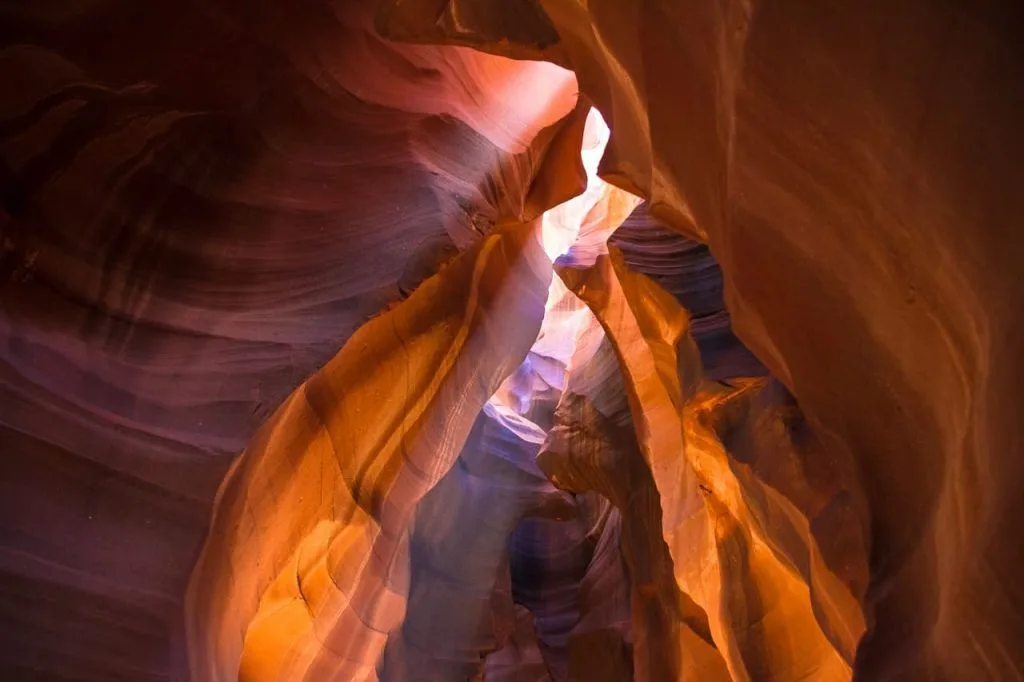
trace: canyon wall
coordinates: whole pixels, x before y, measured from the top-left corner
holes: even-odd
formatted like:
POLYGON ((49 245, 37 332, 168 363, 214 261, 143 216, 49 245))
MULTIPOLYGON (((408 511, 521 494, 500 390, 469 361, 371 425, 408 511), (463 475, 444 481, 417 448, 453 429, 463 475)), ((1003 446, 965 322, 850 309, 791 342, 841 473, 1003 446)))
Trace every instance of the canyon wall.
MULTIPOLYGON (((0 512, 0 674, 9 679, 178 680, 187 676, 182 617, 185 587, 230 462, 291 391, 330 359, 371 316, 403 299, 457 251, 477 248, 502 220, 527 223, 581 189, 572 132, 580 118, 576 86, 613 129, 602 177, 649 200, 615 237, 626 264, 650 275, 685 304, 707 381, 765 373, 732 337, 729 325, 778 380, 692 393, 682 418, 728 452, 744 505, 725 509, 738 523, 725 555, 749 562, 765 508, 806 523, 805 542, 758 555, 761 591, 780 583, 778 557, 808 586, 820 564, 862 602, 868 635, 857 647, 835 631, 825 637, 859 680, 1022 680, 1023 594, 1017 583, 1021 429, 1016 418, 1022 374, 1022 239, 1017 232, 1024 99, 1019 10, 1012 2, 667 2, 451 2, 146 3, 96 0, 0 7, 0 148, 3 213, 0 217, 0 446, 4 455, 0 512), (722 285, 706 250, 652 222, 708 244, 724 275, 725 312, 714 294, 722 285), (566 70, 501 57, 549 59, 566 70), (868 548, 867 567, 842 559, 868 548), (781 444, 766 436, 785 423, 781 444)), ((472 480, 509 481, 532 492, 508 503, 531 519, 522 552, 556 542, 572 546, 556 574, 600 597, 575 606, 584 626, 571 636, 525 609, 496 547, 475 548, 499 573, 485 612, 501 613, 507 645, 488 659, 487 675, 548 674, 552 657, 585 667, 588 651, 609 651, 601 669, 622 670, 640 626, 656 631, 666 608, 666 562, 681 556, 648 551, 652 589, 636 590, 635 518, 589 491, 571 504, 535 470, 466 457, 472 480), (623 620, 621 599, 645 610, 623 620)), ((703 661, 703 675, 730 674, 765 680, 791 658, 758 658, 740 643, 725 655, 707 599, 679 606, 683 661, 703 661)), ((429 641, 421 605, 407 608, 385 675, 429 641)), ((449 477, 470 475, 455 467, 430 474, 420 505, 478 507, 449 477)), ((464 439, 503 453, 501 436, 466 417, 464 439)), ((410 541, 439 557, 451 529, 426 527, 410 541)), ((555 415, 602 424, 589 410, 567 401, 555 415)), ((275 551, 290 559, 299 535, 286 529, 275 551)), ((300 413, 306 385, 275 416, 300 413)), ((378 614, 395 628, 402 621, 393 604, 378 614)), ((654 460, 618 440, 634 463, 654 460)), ((637 489, 658 487, 639 466, 637 489)), ((234 657, 236 642, 209 657, 234 657)), ((677 512, 660 492, 660 514, 677 512)), ((831 623, 818 609, 805 623, 831 623)), ((443 577, 459 567, 431 565, 443 577)))

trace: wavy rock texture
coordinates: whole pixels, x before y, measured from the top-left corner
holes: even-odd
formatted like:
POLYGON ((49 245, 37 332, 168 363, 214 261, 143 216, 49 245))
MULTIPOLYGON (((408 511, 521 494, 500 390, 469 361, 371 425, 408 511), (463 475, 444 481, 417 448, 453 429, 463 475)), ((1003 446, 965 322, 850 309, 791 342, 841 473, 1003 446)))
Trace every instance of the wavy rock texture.
MULTIPOLYGON (((494 233, 416 291, 403 305, 363 326, 329 364, 301 386, 263 429, 225 481, 207 544, 197 566, 187 607, 193 676, 208 680, 301 678, 372 679, 389 634, 403 624, 413 629, 417 622, 405 620, 410 574, 409 552, 416 551, 417 536, 407 534, 421 499, 436 486, 455 462, 482 407, 533 344, 542 319, 551 268, 533 228, 519 225, 494 233)), ((457 621, 444 641, 461 644, 457 621)), ((482 548, 471 555, 485 561, 482 548)), ((426 523, 416 527, 430 537, 426 523)))
MULTIPOLYGON (((0 6, 0 467, 0 678, 16 680, 184 680, 196 660, 195 679, 348 679, 625 680, 703 679, 1024 680, 1019 486, 1023 242, 1015 230, 1024 112, 1018 7, 992 0, 967 3, 734 0, 719 3, 454 0, 144 3, 72 0, 0 6), (559 271, 580 297, 546 290, 551 265, 527 231, 544 234, 542 212, 577 195, 588 177, 578 155, 590 102, 613 128, 602 177, 649 200, 611 238, 622 255, 585 248, 559 271), (185 589, 223 479, 212 535, 195 574, 187 647, 182 625, 185 589), (541 314, 574 329, 567 347, 542 326, 541 314), (559 67, 503 58, 544 58, 559 67)), ((618 219, 593 214, 598 246, 618 219)))
MULTIPOLYGON (((614 252, 586 273, 562 271, 572 287, 592 308, 619 356, 638 441, 635 447, 618 446, 645 462, 649 482, 645 485, 657 511, 641 516, 647 529, 661 529, 655 544, 666 542, 669 556, 661 560, 675 575, 669 594, 680 590, 694 605, 680 612, 683 628, 697 618, 690 612, 695 605, 705 621, 721 658, 711 657, 704 643, 676 635, 677 660, 654 665, 643 679, 801 679, 813 675, 821 679, 849 679, 854 650, 864 627, 857 596, 822 559, 808 520, 788 499, 801 480, 774 489, 734 461, 702 416, 720 404, 732 406, 733 395, 717 398, 701 393, 695 346, 686 333, 687 319, 673 299, 647 279, 629 272, 614 252)), ((623 499, 644 488, 635 475, 622 477, 603 471, 601 478, 625 484, 615 497, 623 499)), ((857 566, 865 561, 865 545, 850 545, 842 566, 857 566)), ((859 518, 847 516, 842 530, 856 532, 859 518)), ((582 456, 570 438, 560 450, 582 456)), ((794 457, 790 443, 782 442, 778 455, 794 457)), ((581 420, 602 427, 599 411, 581 420)), ((838 474, 828 460, 819 463, 829 476, 838 474)), ((761 423, 753 428, 758 435, 767 430, 761 423)), ((630 438, 620 435, 611 442, 625 443, 630 438)), ((651 648, 663 655, 668 647, 651 648)))

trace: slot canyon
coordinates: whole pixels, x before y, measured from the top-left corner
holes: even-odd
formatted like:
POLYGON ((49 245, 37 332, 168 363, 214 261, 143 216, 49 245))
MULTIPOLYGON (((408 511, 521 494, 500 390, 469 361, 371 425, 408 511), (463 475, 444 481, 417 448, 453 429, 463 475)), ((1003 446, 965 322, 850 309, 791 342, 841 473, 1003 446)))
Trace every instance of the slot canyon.
POLYGON ((1024 282, 1024 3, 1009 0, 0 0, 0 682, 1024 682, 1024 282))

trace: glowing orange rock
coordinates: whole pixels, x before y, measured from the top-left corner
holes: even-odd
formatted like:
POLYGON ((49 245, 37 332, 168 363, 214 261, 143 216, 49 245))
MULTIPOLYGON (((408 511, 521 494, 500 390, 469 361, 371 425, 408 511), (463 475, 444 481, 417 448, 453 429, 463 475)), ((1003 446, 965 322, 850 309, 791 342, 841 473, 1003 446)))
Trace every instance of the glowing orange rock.
POLYGON ((512 225, 497 231, 422 286, 401 306, 371 321, 350 340, 335 359, 294 393, 265 427, 229 475, 221 491, 209 541, 194 572, 188 609, 193 675, 205 680, 265 680, 315 675, 340 675, 352 679, 372 679, 388 634, 402 622, 408 578, 407 527, 417 503, 451 466, 483 404, 534 343, 552 270, 530 225, 512 225))

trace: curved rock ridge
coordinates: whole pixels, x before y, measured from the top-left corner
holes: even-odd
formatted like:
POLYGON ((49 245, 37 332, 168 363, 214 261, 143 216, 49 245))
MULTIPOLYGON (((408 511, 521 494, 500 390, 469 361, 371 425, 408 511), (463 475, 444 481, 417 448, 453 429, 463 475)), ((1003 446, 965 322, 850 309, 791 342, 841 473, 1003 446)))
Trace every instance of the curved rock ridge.
POLYGON ((359 329, 334 360, 300 387, 262 430, 227 478, 220 492, 210 536, 193 576, 187 610, 193 677, 212 680, 301 678, 306 675, 376 680, 375 670, 389 633, 403 623, 410 575, 408 526, 420 500, 442 479, 456 459, 482 406, 538 336, 551 269, 532 226, 515 224, 495 232, 451 264, 442 277, 431 278, 405 302, 359 329))
MULTIPOLYGON (((762 478, 775 473, 769 463, 760 472, 736 463, 704 416, 728 409, 759 381, 745 380, 737 391, 703 388, 695 345, 688 333, 686 315, 672 298, 651 281, 628 271, 615 251, 585 273, 562 270, 561 274, 591 307, 612 342, 622 370, 638 442, 626 451, 645 464, 654 510, 641 523, 661 531, 656 546, 667 545, 674 582, 668 593, 679 592, 698 609, 720 656, 710 658, 704 643, 677 634, 675 655, 653 663, 642 679, 800 679, 813 675, 820 679, 849 680, 856 646, 865 627, 858 594, 824 561, 807 512, 796 507, 789 497, 812 487, 797 471, 774 488, 762 478)), ((863 518, 849 512, 858 498, 856 484, 826 461, 816 462, 846 497, 848 508, 829 530, 861 539, 863 518)), ((756 434, 777 457, 800 460, 789 440, 773 438, 768 416, 751 425, 754 414, 744 414, 740 421, 756 434)), ((864 566, 867 551, 863 542, 848 544, 835 564, 843 568, 864 566)), ((629 498, 644 485, 599 469, 594 476, 620 484, 618 499, 629 498)), ((591 406, 589 415, 581 420, 599 431, 611 423, 591 406)), ((572 438, 559 449, 585 463, 587 448, 574 454, 572 438)), ((568 464, 574 476, 586 475, 586 466, 568 464)), ((666 657, 670 647, 651 648, 666 657)), ((622 444, 630 439, 620 436, 607 438, 622 444)), ((585 397, 577 411, 588 414, 585 397)), ((554 470, 556 483, 565 476, 554 470)))
POLYGON ((649 204, 645 202, 638 207, 608 241, 620 250, 627 265, 633 270, 648 276, 675 297, 689 314, 691 332, 700 351, 700 359, 706 377, 710 379, 727 379, 731 377, 767 376, 767 370, 736 337, 732 329, 730 316, 724 305, 724 291, 721 269, 706 246, 664 226, 650 215, 649 204))

